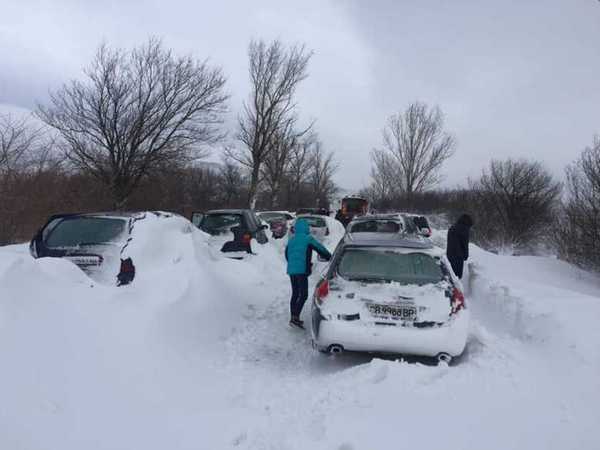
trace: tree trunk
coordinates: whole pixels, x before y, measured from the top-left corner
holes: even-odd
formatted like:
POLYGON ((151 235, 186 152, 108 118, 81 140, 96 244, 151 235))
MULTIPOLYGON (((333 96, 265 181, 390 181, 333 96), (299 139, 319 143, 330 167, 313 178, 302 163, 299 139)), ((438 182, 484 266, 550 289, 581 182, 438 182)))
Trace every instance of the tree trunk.
POLYGON ((248 207, 251 209, 255 209, 256 202, 257 198, 258 187, 260 172, 260 164, 255 164, 252 170, 251 181, 248 196, 248 207))

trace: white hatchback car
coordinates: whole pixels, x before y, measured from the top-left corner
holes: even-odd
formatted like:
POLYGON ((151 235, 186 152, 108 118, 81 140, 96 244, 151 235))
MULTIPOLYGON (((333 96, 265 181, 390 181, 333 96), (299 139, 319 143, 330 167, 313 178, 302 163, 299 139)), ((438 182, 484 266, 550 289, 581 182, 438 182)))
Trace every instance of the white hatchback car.
POLYGON ((310 232, 313 237, 320 241, 323 241, 325 237, 329 236, 330 232, 327 222, 326 217, 318 215, 306 214, 304 215, 298 215, 290 228, 290 234, 293 235, 295 231, 295 225, 296 221, 302 219, 308 222, 310 228, 310 232))
POLYGON ((430 242, 390 233, 353 233, 347 235, 337 248, 326 273, 316 287, 312 304, 312 335, 314 347, 323 352, 338 353, 344 350, 429 356, 448 363, 464 351, 468 334, 469 312, 466 306, 461 283, 454 275, 442 250, 430 242))

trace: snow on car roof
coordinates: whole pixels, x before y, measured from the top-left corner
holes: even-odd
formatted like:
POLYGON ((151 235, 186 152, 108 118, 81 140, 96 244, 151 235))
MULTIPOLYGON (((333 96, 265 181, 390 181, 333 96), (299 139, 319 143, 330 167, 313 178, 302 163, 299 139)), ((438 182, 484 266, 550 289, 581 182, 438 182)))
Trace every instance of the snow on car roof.
POLYGON ((352 222, 366 221, 375 220, 394 220, 401 221, 401 218, 399 214, 391 213, 383 213, 379 214, 375 214, 356 216, 353 218, 352 222))
POLYGON ((383 233, 360 232, 356 233, 350 233, 347 235, 346 242, 347 245, 362 246, 379 246, 405 248, 418 249, 433 249, 434 247, 433 242, 414 236, 399 235, 396 233, 383 233))
POLYGON ((206 214, 242 214, 245 212, 250 211, 252 210, 246 209, 219 209, 217 210, 210 210, 205 213, 206 214))

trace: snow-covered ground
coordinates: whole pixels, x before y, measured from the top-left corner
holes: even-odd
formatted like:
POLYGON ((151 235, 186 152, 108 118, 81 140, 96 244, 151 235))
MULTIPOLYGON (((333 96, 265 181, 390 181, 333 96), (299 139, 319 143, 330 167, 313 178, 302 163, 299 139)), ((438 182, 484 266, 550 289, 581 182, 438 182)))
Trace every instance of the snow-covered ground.
MULTIPOLYGON (((414 448, 433 449, 600 449, 600 437, 596 429, 600 416, 600 279, 551 258, 495 256, 472 246, 472 256, 465 282, 473 323, 466 353, 451 368, 363 355, 324 356, 311 350, 309 334, 287 326, 289 289, 283 254, 284 239, 263 246, 253 243, 256 254, 243 261, 227 260, 210 246, 203 232, 179 233, 175 230, 147 254, 144 272, 132 285, 118 288, 96 284, 69 262, 50 259, 33 261, 24 246, 0 247, 0 449, 145 449, 326 449, 341 450, 414 448)), ((326 245, 333 247, 340 234, 334 234, 326 245)))

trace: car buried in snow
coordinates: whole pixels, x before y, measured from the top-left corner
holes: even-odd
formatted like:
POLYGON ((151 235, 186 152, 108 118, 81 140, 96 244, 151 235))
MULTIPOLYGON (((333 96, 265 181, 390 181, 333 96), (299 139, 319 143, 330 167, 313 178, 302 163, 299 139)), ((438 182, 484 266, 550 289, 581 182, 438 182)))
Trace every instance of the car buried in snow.
POLYGON ((306 214, 302 215, 298 215, 290 228, 289 234, 294 236, 295 230, 295 225, 297 221, 301 219, 305 220, 308 224, 310 228, 310 233, 313 237, 322 242, 330 233, 330 231, 326 220, 323 216, 314 214, 306 214))
POLYGON ((346 228, 347 233, 367 232, 382 233, 393 233, 397 234, 405 232, 406 228, 404 220, 399 214, 374 214, 372 215, 357 216, 350 222, 346 228))
POLYGON ((427 237, 431 237, 432 231, 428 220, 425 216, 417 214, 409 213, 400 213, 404 218, 406 225, 406 229, 410 232, 414 232, 422 236, 427 237))
POLYGON ((257 216, 268 224, 274 239, 279 239, 283 238, 287 234, 289 227, 289 223, 294 220, 294 216, 292 216, 289 212, 279 211, 263 211, 257 213, 257 216))
POLYGON ((136 276, 136 266, 129 249, 137 244, 136 225, 150 217, 162 219, 178 217, 191 232, 191 224, 181 216, 173 213, 154 211, 146 212, 110 212, 59 214, 51 216, 30 241, 30 253, 34 258, 51 257, 63 258, 72 262, 94 280, 110 284, 115 283, 119 286, 131 283, 136 276))
POLYGON ((192 217, 192 221, 199 229, 212 236, 217 242, 220 247, 220 251, 231 258, 238 259, 242 259, 248 254, 252 253, 251 243, 253 238, 260 244, 265 244, 269 241, 265 231, 269 226, 263 223, 253 210, 247 209, 223 209, 221 210, 213 210, 202 213, 193 213, 192 217))
POLYGON ((298 208, 296 211, 296 216, 303 215, 313 215, 328 216, 330 215, 330 211, 328 209, 324 208, 298 208))
POLYGON ((442 250, 427 240, 413 239, 410 235, 400 236, 394 233, 350 233, 339 244, 326 271, 315 289, 312 302, 312 343, 320 352, 335 353, 353 351, 414 355, 432 357, 448 362, 463 352, 468 334, 469 312, 466 306, 461 283, 454 275, 442 250))

